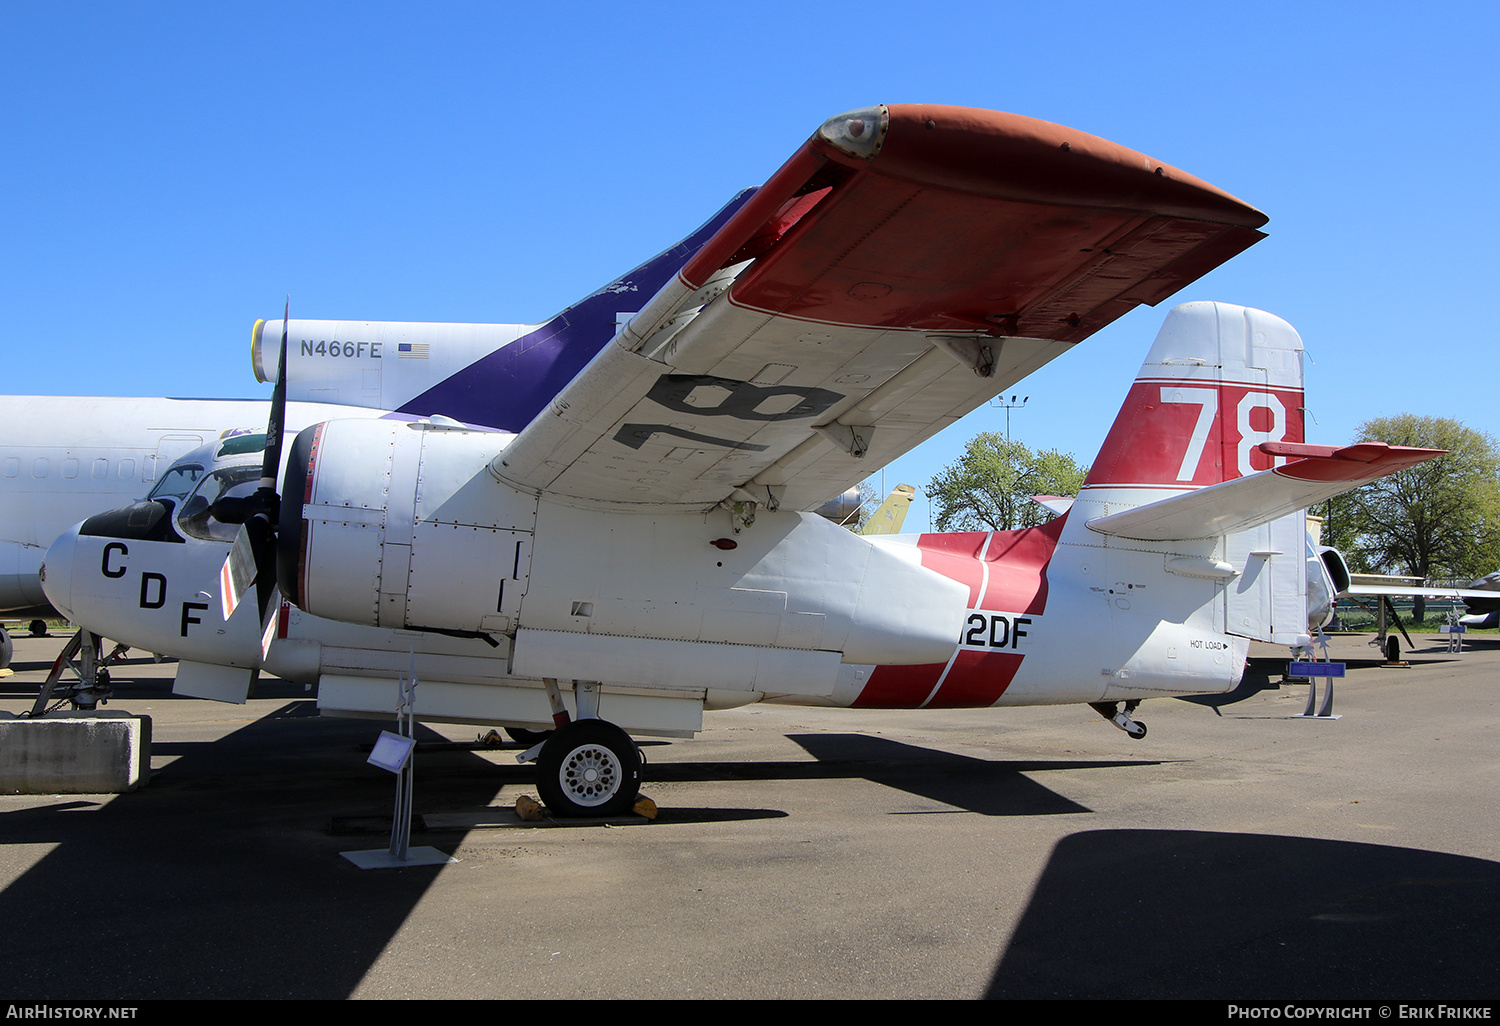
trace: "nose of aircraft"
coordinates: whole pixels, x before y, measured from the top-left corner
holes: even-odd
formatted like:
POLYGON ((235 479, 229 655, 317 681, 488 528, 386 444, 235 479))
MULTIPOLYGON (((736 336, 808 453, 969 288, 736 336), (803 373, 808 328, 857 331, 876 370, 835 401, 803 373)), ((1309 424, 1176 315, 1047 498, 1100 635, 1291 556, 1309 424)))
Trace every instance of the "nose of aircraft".
POLYGON ((56 609, 71 621, 75 619, 71 608, 73 567, 80 525, 75 525, 56 539, 49 548, 43 560, 41 572, 41 583, 48 600, 56 609))

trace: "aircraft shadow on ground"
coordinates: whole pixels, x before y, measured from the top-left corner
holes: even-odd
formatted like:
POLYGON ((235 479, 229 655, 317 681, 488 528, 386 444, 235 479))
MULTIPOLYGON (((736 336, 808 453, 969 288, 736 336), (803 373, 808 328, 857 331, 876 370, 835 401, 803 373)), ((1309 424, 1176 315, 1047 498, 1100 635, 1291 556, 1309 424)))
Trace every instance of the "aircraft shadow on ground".
POLYGON ((1047 760, 1041 761, 987 760, 907 744, 880 737, 843 733, 788 735, 818 760, 817 765, 824 775, 859 778, 975 813, 993 816, 1055 815, 1093 811, 1035 781, 1027 774, 1068 769, 1113 768, 1153 765, 1158 761, 1136 760, 1083 761, 1073 760, 1047 760))
MULTIPOLYGON (((390 816, 395 778, 366 764, 365 749, 386 723, 308 717, 312 702, 296 702, 210 744, 156 745, 157 752, 181 756, 154 775, 150 786, 104 803, 62 797, 52 805, 6 813, 2 831, 7 844, 52 843, 57 846, 0 894, 0 917, 10 938, 3 973, 8 994, 30 999, 299 997, 344 999, 354 990, 436 877, 437 867, 362 872, 337 854, 351 848, 384 848, 385 837, 351 840, 329 832, 331 812, 390 816)), ((418 767, 417 788, 455 807, 484 807, 502 785, 491 762, 461 750, 425 760, 418 767)), ((464 834, 444 831, 438 846, 452 851, 464 834)))
POLYGON ((1179 700, 1213 709, 1216 713, 1223 708, 1250 699, 1262 691, 1281 689, 1280 681, 1285 671, 1288 659, 1251 658, 1239 684, 1233 691, 1219 694, 1180 696, 1179 700))
POLYGON ((1255 834, 1144 830, 1107 830, 1073 834, 1057 844, 986 992, 991 998, 1398 999, 1489 1000, 1500 987, 1500 933, 1493 928, 1500 913, 1500 864, 1483 859, 1373 844, 1255 834))

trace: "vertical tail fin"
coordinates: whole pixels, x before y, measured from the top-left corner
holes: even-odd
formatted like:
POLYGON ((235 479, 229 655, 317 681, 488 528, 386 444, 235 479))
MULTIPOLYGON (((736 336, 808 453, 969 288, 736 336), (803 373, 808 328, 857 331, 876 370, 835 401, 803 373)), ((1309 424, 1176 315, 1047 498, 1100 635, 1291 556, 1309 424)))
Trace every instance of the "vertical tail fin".
POLYGON ((911 502, 915 494, 915 487, 905 484, 898 484, 882 504, 868 520, 859 533, 868 536, 894 534, 900 533, 911 502))
POLYGON ((1084 489, 1149 489, 1153 494, 1136 496, 1136 502, 1162 497, 1163 489, 1190 490, 1258 472, 1286 462, 1286 458, 1268 456, 1256 447, 1266 441, 1304 442, 1304 413, 1301 338, 1286 321, 1262 311, 1222 303, 1198 302, 1177 306, 1167 317, 1090 471, 1084 489))
MULTIPOLYGON (((1287 322, 1263 312, 1226 303, 1186 303, 1170 312, 1122 406, 1071 513, 1069 529, 1099 539, 1106 535, 1088 531, 1086 522, 1141 507, 1160 509, 1169 498, 1272 469, 1287 460, 1258 450, 1261 442, 1304 442, 1304 408, 1301 339, 1287 322)), ((1201 535, 1192 530, 1169 533, 1173 538, 1201 538, 1199 551, 1193 569, 1168 568, 1154 594, 1158 603, 1203 588, 1218 592, 1194 614, 1163 606, 1156 613, 1174 623, 1211 613, 1213 629, 1242 637, 1295 645, 1306 643, 1305 523, 1300 512, 1223 536, 1205 516, 1201 535)), ((1110 554, 1112 579, 1127 580, 1136 558, 1123 550, 1150 542, 1127 543, 1110 554)), ((1195 593, 1192 603, 1209 597, 1195 593)))
POLYGON ((620 315, 633 314, 682 268, 755 192, 754 188, 742 191, 686 239, 601 288, 509 344, 502 346, 406 402, 398 412, 426 415, 436 411, 465 422, 520 432, 617 333, 620 315))

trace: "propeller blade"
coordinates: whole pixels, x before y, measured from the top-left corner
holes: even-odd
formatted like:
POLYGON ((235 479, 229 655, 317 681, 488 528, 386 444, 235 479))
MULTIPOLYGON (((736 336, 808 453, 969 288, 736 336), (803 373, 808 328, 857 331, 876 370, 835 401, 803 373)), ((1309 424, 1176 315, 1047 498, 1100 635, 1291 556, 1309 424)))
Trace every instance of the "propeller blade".
POLYGON ((248 540, 248 546, 253 554, 254 578, 259 616, 263 620, 269 607, 273 593, 277 593, 276 558, 276 530, 274 522, 260 511, 244 524, 244 534, 248 540))
POLYGON ((255 584, 260 621, 264 623, 274 595, 278 600, 276 556, 280 498, 277 490, 286 410, 289 295, 285 306, 278 369, 268 419, 261 477, 256 491, 251 496, 222 498, 213 504, 209 515, 221 523, 242 525, 220 572, 221 602, 226 622, 251 584, 255 584))
POLYGON ((227 622, 242 600, 246 592, 257 578, 255 557, 247 530, 243 525, 237 534, 219 574, 219 586, 223 619, 227 622))
POLYGON ((275 492, 279 472, 286 404, 286 373, 289 315, 289 295, 285 307, 277 379, 274 387, 266 435, 266 446, 260 483, 260 489, 275 492))
POLYGON ((281 614, 282 600, 279 590, 273 587, 272 594, 272 600, 270 604, 262 626, 261 647, 263 663, 268 657, 270 648, 276 636, 281 614))

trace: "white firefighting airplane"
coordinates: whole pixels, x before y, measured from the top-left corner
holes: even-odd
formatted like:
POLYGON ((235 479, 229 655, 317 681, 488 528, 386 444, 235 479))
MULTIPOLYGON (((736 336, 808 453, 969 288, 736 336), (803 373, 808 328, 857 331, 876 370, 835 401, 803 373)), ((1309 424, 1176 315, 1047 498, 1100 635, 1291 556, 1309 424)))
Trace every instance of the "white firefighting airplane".
MULTIPOLYGON (((267 382, 277 373, 265 358, 262 333, 288 331, 286 427, 292 430, 335 417, 390 416, 405 420, 437 412, 480 426, 518 432, 614 335, 620 323, 667 281, 750 196, 749 190, 737 196, 691 236, 540 324, 468 324, 296 319, 254 323, 250 363, 258 381, 267 382)), ((156 487, 162 472, 177 458, 209 441, 264 429, 270 404, 262 400, 99 397, 12 396, 1 399, 7 414, 0 426, 0 614, 38 618, 49 612, 37 575, 44 551, 59 534, 89 515, 134 501, 156 487)), ((10 662, 10 639, 0 624, 0 669, 10 662)))
POLYGON ((1156 301, 1258 239, 1265 216, 1219 190, 1109 142, 1015 115, 933 106, 887 106, 829 120, 519 433, 468 430, 450 421, 333 420, 301 432, 283 464, 275 414, 256 492, 214 501, 160 499, 92 518, 54 543, 44 562, 44 589, 56 605, 113 637, 181 658, 188 692, 243 702, 258 668, 317 684, 324 711, 388 716, 409 649, 416 652, 418 714, 431 719, 557 729, 533 750, 542 797, 559 814, 608 814, 631 805, 639 787, 639 754, 626 731, 683 736, 700 729, 702 710, 762 700, 895 708, 1089 702, 1135 736, 1145 731, 1129 714, 1143 697, 1229 691, 1238 684, 1251 638, 1298 646, 1308 643, 1304 514, 1308 504, 1437 454, 1429 450, 1304 445, 1300 339, 1275 316, 1219 304, 1188 304, 1170 315, 1077 501, 1048 526, 1011 532, 861 538, 807 512, 1139 303, 1156 301))

